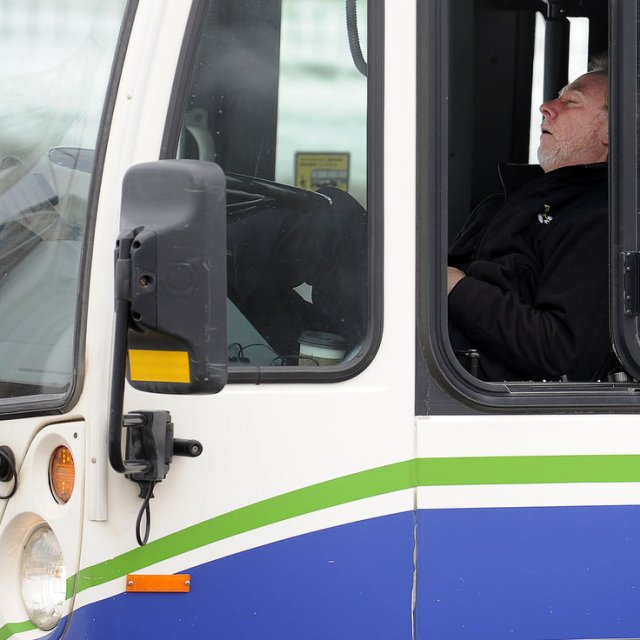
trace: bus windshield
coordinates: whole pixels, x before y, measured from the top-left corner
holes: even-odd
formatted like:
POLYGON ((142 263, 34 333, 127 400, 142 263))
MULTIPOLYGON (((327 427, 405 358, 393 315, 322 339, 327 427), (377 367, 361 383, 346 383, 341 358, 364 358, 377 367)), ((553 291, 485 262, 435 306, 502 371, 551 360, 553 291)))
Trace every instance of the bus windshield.
POLYGON ((0 318, 0 405, 20 397, 65 394, 70 390, 74 377, 74 342, 81 251, 86 223, 89 188, 95 147, 111 66, 126 0, 32 0, 28 2, 11 1, 3 3, 0 27, 0 79, 3 89, 0 98, 0 318))

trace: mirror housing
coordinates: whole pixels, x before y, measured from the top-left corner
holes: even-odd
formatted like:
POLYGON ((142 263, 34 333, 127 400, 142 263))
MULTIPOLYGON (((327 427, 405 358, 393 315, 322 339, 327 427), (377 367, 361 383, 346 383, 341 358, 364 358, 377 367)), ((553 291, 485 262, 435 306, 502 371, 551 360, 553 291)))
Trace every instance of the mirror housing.
POLYGON ((120 230, 116 251, 115 294, 117 307, 128 307, 126 376, 131 385, 138 390, 159 393, 216 393, 224 387, 227 378, 226 283, 226 181, 222 171, 215 163, 190 160, 161 160, 132 166, 124 176, 120 230))

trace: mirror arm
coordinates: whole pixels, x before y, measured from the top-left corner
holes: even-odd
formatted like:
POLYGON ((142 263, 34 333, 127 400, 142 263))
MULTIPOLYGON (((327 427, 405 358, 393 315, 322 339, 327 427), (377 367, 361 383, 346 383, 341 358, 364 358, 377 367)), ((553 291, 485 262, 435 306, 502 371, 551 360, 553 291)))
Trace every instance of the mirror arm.
POLYGON ((112 367, 108 437, 109 460, 113 469, 119 473, 133 474, 147 471, 150 465, 144 462, 136 463, 124 462, 122 452, 123 412, 126 365, 127 334, 129 323, 131 268, 130 250, 134 232, 120 236, 116 249, 115 276, 115 324, 113 362, 112 367))

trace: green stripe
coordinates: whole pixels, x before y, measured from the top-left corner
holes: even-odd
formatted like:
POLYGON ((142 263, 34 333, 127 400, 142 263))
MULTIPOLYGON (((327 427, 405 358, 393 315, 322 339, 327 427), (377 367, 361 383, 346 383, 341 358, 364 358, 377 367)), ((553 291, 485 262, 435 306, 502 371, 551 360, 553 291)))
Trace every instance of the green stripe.
POLYGON ((18 623, 11 623, 7 624, 0 628, 0 640, 5 640, 14 634, 30 631, 36 629, 35 625, 28 621, 24 622, 18 623))
POLYGON ((532 456, 510 457, 454 458, 426 458, 417 460, 418 486, 437 486, 511 484, 526 484, 607 482, 640 482, 640 455, 612 455, 608 456, 588 455, 586 456, 532 456))
POLYGON ((415 461, 406 461, 328 481, 268 499, 230 512, 182 530, 141 547, 134 549, 115 558, 82 570, 78 577, 78 591, 85 590, 185 552, 252 530, 301 515, 361 499, 410 488, 416 486, 415 461))
POLYGON ((100 564, 82 570, 78 577, 78 591, 85 590, 185 552, 264 526, 322 509, 418 486, 451 486, 503 484, 609 482, 640 482, 640 455, 615 455, 611 456, 536 456, 465 458, 426 458, 402 462, 342 477, 271 498, 236 510, 198 524, 165 537, 100 564))
MULTIPOLYGON (((548 484, 583 483, 640 482, 640 455, 613 455, 607 456, 589 455, 585 456, 543 456, 440 458, 425 458, 397 463, 349 475, 300 489, 241 508, 192 526, 106 561, 82 570, 67 581, 67 598, 72 596, 76 581, 78 592, 110 581, 175 556, 230 537, 295 517, 358 500, 416 487, 439 486, 548 484)), ((0 640, 4 640, 14 633, 34 629, 33 625, 27 622, 0 627, 0 640)))

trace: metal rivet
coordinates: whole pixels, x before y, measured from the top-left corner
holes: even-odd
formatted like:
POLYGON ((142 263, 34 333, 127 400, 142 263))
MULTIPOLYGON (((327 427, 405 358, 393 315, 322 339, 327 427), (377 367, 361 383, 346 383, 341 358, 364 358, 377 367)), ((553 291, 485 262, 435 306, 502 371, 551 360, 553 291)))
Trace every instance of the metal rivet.
POLYGON ((128 582, 128 586, 132 586, 134 585, 134 581, 133 580, 129 580, 128 582))
POLYGON ((190 586, 190 580, 186 580, 185 582, 185 586, 190 586))

